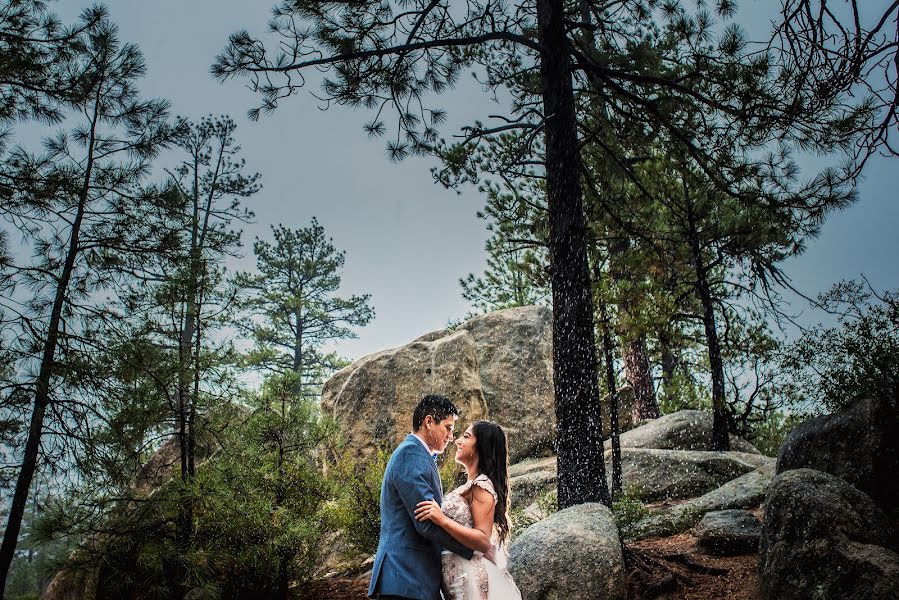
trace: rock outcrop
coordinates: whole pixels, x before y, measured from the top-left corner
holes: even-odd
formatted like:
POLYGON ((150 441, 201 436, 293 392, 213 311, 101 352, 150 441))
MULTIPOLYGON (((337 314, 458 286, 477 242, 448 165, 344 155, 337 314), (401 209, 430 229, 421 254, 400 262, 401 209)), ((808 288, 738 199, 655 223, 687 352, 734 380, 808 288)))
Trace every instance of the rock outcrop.
POLYGON ((611 600, 624 600, 626 591, 625 586, 626 574, 622 548, 614 517, 609 509, 600 504, 592 503, 578 505, 558 512, 531 526, 513 541, 510 548, 509 569, 522 593, 523 599, 558 600, 593 600, 600 598, 611 600))
POLYGON ((415 406, 424 395, 434 393, 449 396, 462 413, 464 422, 487 417, 487 410, 481 387, 478 362, 474 340, 467 331, 459 331, 432 341, 420 339, 400 348, 383 351, 366 357, 335 374, 324 386, 321 403, 324 412, 334 418, 345 432, 352 432, 345 440, 354 454, 364 459, 370 457, 381 447, 395 448, 411 429, 411 417, 415 406))
POLYGON ((756 508, 763 503, 774 474, 774 466, 773 462, 726 483, 716 489, 701 496, 676 505, 649 516, 626 528, 622 535, 628 540, 638 540, 651 537, 672 535, 685 531, 697 524, 706 513, 719 510, 756 508))
MULTIPOLYGON (((621 435, 620 442, 622 448, 646 448, 678 450, 712 451, 712 432, 713 416, 707 412, 696 410, 682 410, 647 422, 621 435)), ((730 435, 731 451, 759 454, 758 450, 751 444, 738 436, 730 435)), ((611 450, 611 440, 605 440, 605 450, 611 450)))
MULTIPOLYGON (((641 448, 627 448, 622 450, 622 475, 624 488, 636 493, 643 501, 672 500, 694 498, 716 489, 726 483, 767 464, 773 464, 775 459, 752 453, 672 450, 641 448)), ((605 453, 606 464, 611 465, 611 450, 605 453)))
POLYGON ((777 465, 777 473, 799 468, 809 468, 829 473, 842 479, 868 495, 883 509, 894 516, 899 516, 899 411, 886 400, 860 399, 846 409, 832 414, 811 419, 797 426, 788 436, 780 449, 777 465))
POLYGON ((883 600, 899 598, 899 544, 894 525, 869 496, 841 479, 824 472, 803 468, 783 472, 773 480, 765 506, 764 524, 759 551, 759 569, 764 597, 773 600, 803 600, 811 598, 850 600, 876 599, 883 600))
POLYGON ((433 393, 449 396, 462 412, 461 423, 487 418, 500 423, 506 431, 509 441, 510 458, 513 462, 551 450, 554 438, 554 395, 552 381, 552 316, 549 308, 532 306, 503 310, 472 318, 456 328, 427 334, 404 346, 367 356, 335 374, 323 387, 322 406, 325 412, 335 418, 345 431, 354 430, 357 434, 347 439, 351 448, 364 457, 370 455, 380 446, 395 447, 410 430, 412 410, 424 394, 433 393))

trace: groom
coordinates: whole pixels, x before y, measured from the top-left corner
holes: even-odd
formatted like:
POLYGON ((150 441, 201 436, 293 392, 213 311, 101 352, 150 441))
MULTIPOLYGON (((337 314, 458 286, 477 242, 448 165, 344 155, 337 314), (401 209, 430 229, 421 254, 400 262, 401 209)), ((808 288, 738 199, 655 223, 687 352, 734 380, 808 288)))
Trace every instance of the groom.
POLYGON ((438 504, 442 502, 442 485, 435 463, 435 457, 442 452, 453 439, 453 427, 459 411, 448 398, 437 395, 426 395, 413 411, 412 431, 393 453, 387 465, 382 484, 380 498, 381 529, 368 597, 382 599, 440 600, 441 578, 441 549, 445 548, 465 558, 471 558, 473 552, 459 543, 430 521, 419 521, 414 518, 414 510, 420 501, 434 499, 438 504))

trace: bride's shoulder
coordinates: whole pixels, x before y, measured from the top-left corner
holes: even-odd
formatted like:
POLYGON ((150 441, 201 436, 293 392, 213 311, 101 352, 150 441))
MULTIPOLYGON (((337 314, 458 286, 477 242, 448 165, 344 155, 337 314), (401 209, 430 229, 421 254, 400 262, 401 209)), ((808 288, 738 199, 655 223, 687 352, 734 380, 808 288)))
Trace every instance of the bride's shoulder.
POLYGON ((487 475, 482 474, 468 483, 474 488, 479 488, 489 493, 492 497, 495 503, 497 500, 497 495, 493 483, 487 475))

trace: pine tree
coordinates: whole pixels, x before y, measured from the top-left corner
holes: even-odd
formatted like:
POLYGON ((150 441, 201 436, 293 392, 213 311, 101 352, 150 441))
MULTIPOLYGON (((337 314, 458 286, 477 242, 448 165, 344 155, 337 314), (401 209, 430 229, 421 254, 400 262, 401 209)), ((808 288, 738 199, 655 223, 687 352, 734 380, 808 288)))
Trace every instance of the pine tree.
POLYGON ((237 284, 251 293, 241 304, 252 315, 242 323, 257 343, 249 358, 250 363, 281 375, 293 374, 297 387, 297 397, 316 397, 324 379, 344 364, 335 354, 324 352, 324 346, 331 341, 356 337, 351 327, 365 326, 375 317, 368 294, 343 298, 336 295, 341 283, 340 273, 345 261, 345 253, 337 250, 330 239, 325 237, 324 229, 314 217, 309 227, 295 230, 280 226, 272 226, 274 243, 257 240, 254 246, 259 274, 240 274, 237 284))
POLYGON ((14 354, 16 384, 8 398, 15 403, 27 398, 28 426, 22 445, 22 456, 0 556, 0 586, 5 584, 42 446, 51 451, 50 460, 64 462, 68 443, 84 439, 75 432, 98 413, 81 391, 93 382, 92 357, 105 342, 94 334, 98 323, 110 317, 102 299, 116 280, 124 276, 111 256, 146 252, 156 241, 146 238, 146 230, 128 218, 130 206, 143 200, 141 185, 151 158, 170 141, 171 130, 167 122, 167 102, 141 99, 135 85, 146 69, 137 47, 119 42, 115 26, 104 19, 82 37, 80 51, 70 64, 75 89, 67 99, 84 121, 70 133, 62 132, 47 141, 45 154, 36 157, 19 148, 9 155, 5 170, 16 184, 0 214, 12 227, 21 228, 34 252, 34 263, 8 265, 4 296, 4 331, 16 333, 7 349, 14 354), (50 418, 57 436, 48 436, 50 418))
POLYGON ((40 0, 4 1, 0 7, 0 65, 0 127, 12 121, 35 119, 51 123, 58 122, 63 114, 66 103, 77 99, 76 94, 80 91, 76 81, 80 71, 71 63, 83 49, 85 35, 97 29, 107 19, 106 8, 96 6, 84 11, 77 23, 71 26, 63 26, 58 17, 47 10, 46 3, 40 0))
MULTIPOLYGON (((280 102, 306 83, 305 73, 314 68, 326 71, 321 94, 332 102, 373 109, 377 115, 366 127, 373 135, 387 132, 381 116, 393 108, 396 115, 396 134, 387 144, 392 159, 436 149, 451 161, 452 176, 464 178, 484 169, 469 159, 487 139, 513 131, 523 132, 521 147, 513 163, 542 165, 548 211, 548 248, 552 294, 559 493, 560 507, 597 500, 609 503, 602 455, 593 312, 587 254, 587 229, 582 196, 576 89, 607 101, 607 108, 643 124, 645 129, 682 143, 682 152, 725 184, 729 174, 717 158, 716 140, 740 134, 749 148, 764 145, 774 133, 792 139, 800 132, 804 140, 840 143, 840 131, 801 102, 785 106, 774 83, 777 74, 767 55, 753 58, 741 52, 740 31, 731 29, 721 34, 721 53, 710 52, 714 21, 704 7, 689 16, 676 1, 661 7, 668 24, 659 56, 639 25, 654 19, 648 3, 603 2, 574 4, 553 0, 508 4, 416 0, 412 3, 383 0, 367 3, 308 0, 279 4, 270 25, 277 53, 245 32, 236 33, 212 69, 219 79, 245 74, 262 97, 262 106, 251 111, 251 116, 275 110, 280 102), (464 141, 441 150, 436 131, 446 114, 424 106, 425 94, 443 92, 469 66, 481 66, 489 88, 510 90, 513 107, 492 126, 476 123, 467 129, 464 141), (679 122, 673 109, 681 104, 703 106, 707 117, 700 122, 679 122)), ((825 116, 853 120, 852 107, 837 107, 825 116)), ((719 13, 733 14, 733 1, 718 2, 719 13)))

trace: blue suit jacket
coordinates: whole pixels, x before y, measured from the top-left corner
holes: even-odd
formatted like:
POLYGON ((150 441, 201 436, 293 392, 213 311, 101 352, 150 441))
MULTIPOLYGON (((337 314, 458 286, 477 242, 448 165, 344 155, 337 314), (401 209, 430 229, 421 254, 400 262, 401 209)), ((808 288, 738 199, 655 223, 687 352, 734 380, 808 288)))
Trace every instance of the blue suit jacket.
POLYGON ((439 600, 441 580, 441 549, 445 548, 466 558, 472 558, 472 551, 459 543, 442 529, 429 521, 419 522, 414 517, 414 510, 419 502, 432 499, 442 503, 442 485, 433 459, 418 439, 410 434, 393 453, 387 465, 381 489, 380 500, 381 529, 368 595, 394 595, 419 600, 439 600))

